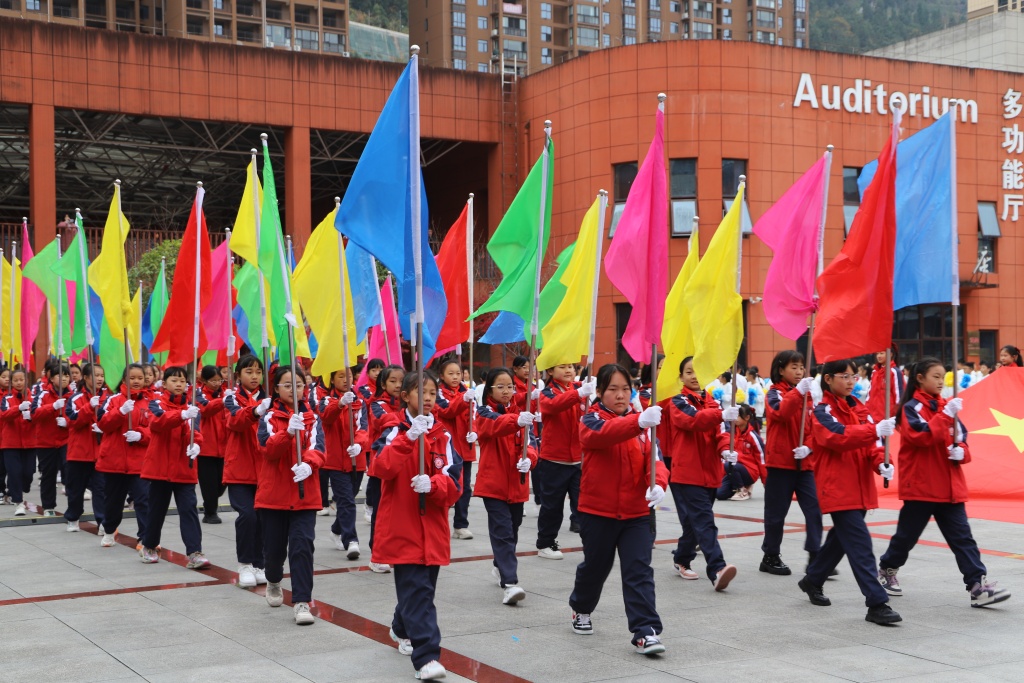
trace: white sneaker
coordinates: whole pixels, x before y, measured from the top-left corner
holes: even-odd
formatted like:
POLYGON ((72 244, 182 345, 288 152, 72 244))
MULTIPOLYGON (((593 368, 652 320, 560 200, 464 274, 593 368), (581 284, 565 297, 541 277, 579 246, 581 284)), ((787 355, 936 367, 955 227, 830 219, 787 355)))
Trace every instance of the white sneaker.
POLYGON ((496 580, 498 587, 502 587, 502 584, 499 570, 496 566, 492 566, 491 576, 496 580))
POLYGON ((335 545, 336 549, 343 551, 347 549, 345 546, 340 535, 335 534, 331 531, 330 536, 333 541, 335 545))
POLYGON ((57 474, 56 475, 56 483, 58 484, 62 484, 62 476, 60 471, 58 470, 57 474))
POLYGON ((526 592, 516 584, 510 584, 505 587, 502 603, 506 605, 514 605, 526 598, 526 592))
POLYGON ((557 542, 553 542, 552 546, 540 549, 538 553, 538 557, 551 560, 561 560, 565 557, 560 550, 557 542))
POLYGON ((413 652, 413 647, 410 639, 404 638, 399 638, 391 628, 389 634, 393 642, 397 643, 397 647, 399 654, 406 656, 411 656, 413 652))
POLYGON ((367 523, 371 523, 372 518, 373 508, 369 506, 364 505, 364 519, 367 523))
POLYGON ((392 569, 390 565, 385 563, 378 563, 371 561, 368 564, 368 568, 373 572, 382 574, 391 573, 392 569))
POLYGON ((257 585, 265 585, 268 583, 265 572, 264 568, 254 568, 256 579, 257 585))
POLYGON ((14 516, 25 516, 27 511, 25 503, 19 503, 16 508, 15 513, 14 511, 14 516))
POLYGON ((101 547, 111 547, 115 545, 116 541, 116 534, 104 533, 101 542, 101 547))
POLYGON ((269 606, 274 607, 280 607, 283 603, 283 592, 280 583, 268 583, 266 591, 266 599, 269 606))
POLYGON ((92 493, 88 490, 86 490, 84 494, 84 498, 82 498, 86 501, 91 501, 92 499, 92 493))
POLYGON ((238 566, 238 586, 241 588, 250 588, 255 587, 257 583, 255 571, 251 564, 247 564, 238 566))
POLYGON ((300 602, 295 604, 293 610, 294 620, 297 625, 312 625, 315 621, 315 617, 311 614, 309 604, 305 602, 300 602))
POLYGON ((446 677, 446 670, 438 661, 432 660, 419 669, 415 674, 415 678, 421 680, 438 680, 446 677))
POLYGON ((465 540, 469 540, 474 538, 473 533, 467 528, 460 529, 454 529, 452 534, 452 538, 457 539, 465 540))
POLYGON ((65 496, 67 496, 67 494, 66 487, 62 486, 61 490, 61 494, 65 496))
POLYGON ((330 508, 328 507, 324 507, 316 513, 318 517, 319 516, 329 516, 330 514, 330 508))
POLYGON ((79 525, 79 521, 75 520, 76 521, 68 521, 67 524, 66 531, 70 533, 73 532, 77 532, 80 530, 79 525))
POLYGON ((355 560, 359 558, 360 554, 360 549, 358 543, 354 541, 349 543, 347 550, 347 559, 351 560, 355 560))

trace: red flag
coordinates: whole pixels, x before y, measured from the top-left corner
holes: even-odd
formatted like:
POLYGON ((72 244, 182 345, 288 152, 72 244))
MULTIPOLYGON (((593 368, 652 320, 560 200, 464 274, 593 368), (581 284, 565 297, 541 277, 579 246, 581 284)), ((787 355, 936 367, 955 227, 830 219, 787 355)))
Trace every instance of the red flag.
POLYGON ((849 358, 886 349, 891 346, 893 321, 893 292, 896 228, 895 189, 896 173, 896 150, 899 134, 900 112, 896 111, 889 141, 878 158, 878 170, 866 191, 842 250, 821 274, 817 281, 820 303, 814 338, 814 350, 817 358, 826 361, 849 358))
POLYGON ((211 249, 202 204, 205 191, 199 187, 188 221, 175 267, 171 296, 164 319, 151 347, 150 352, 169 352, 165 366, 187 365, 193 362, 195 354, 201 355, 206 352, 208 343, 200 315, 202 310, 208 306, 212 297, 211 274, 211 249), (198 326, 198 339, 196 339, 196 326, 198 326))
POLYGON ((441 277, 448 303, 447 315, 443 326, 435 341, 435 346, 438 350, 451 348, 470 339, 470 324, 467 320, 472 312, 468 291, 468 268, 469 260, 467 240, 467 204, 459 217, 448 231, 435 259, 441 277))

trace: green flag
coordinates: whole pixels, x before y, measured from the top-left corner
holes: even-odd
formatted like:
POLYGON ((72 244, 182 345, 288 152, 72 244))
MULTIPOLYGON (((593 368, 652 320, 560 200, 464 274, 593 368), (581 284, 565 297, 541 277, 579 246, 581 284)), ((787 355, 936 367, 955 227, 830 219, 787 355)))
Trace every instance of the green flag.
MULTIPOLYGON (((165 263, 162 259, 160 273, 154 284, 154 288, 149 301, 149 306, 144 315, 143 330, 143 341, 147 348, 151 345, 163 321, 169 302, 169 297, 166 282, 165 263)), ((162 366, 166 362, 168 351, 152 354, 156 358, 156 362, 162 366)))
MULTIPOLYGON (((540 331, 552 317, 565 296, 567 289, 565 285, 561 282, 561 278, 568 265, 576 245, 575 241, 564 249, 557 258, 558 268, 546 284, 540 294, 537 348, 543 348, 543 339, 540 331)), ((525 333, 529 333, 528 324, 525 333)))
MULTIPOLYGON (((59 276, 53 271, 58 263, 58 245, 55 239, 26 263, 23 270, 23 276, 33 282, 45 296, 49 304, 57 308, 58 304, 62 313, 62 340, 66 353, 69 348, 73 350, 69 310, 66 289, 64 293, 64 299, 60 301, 60 285, 59 276)), ((52 348, 57 349, 58 332, 56 317, 52 321, 52 348)))
POLYGON ((508 311, 521 317, 526 323, 527 336, 533 315, 538 260, 538 239, 542 258, 550 235, 554 164, 554 143, 547 137, 547 149, 532 169, 488 243, 487 250, 503 275, 499 285, 472 317, 494 311, 508 311), (544 228, 541 236, 540 219, 542 192, 544 204, 544 228))
POLYGON ((75 354, 85 348, 91 336, 91 330, 88 330, 89 316, 89 288, 87 282, 87 271, 89 264, 87 246, 85 242, 81 216, 77 214, 76 219, 77 228, 75 237, 59 262, 55 262, 52 267, 53 272, 76 285, 74 312, 70 348, 75 354))

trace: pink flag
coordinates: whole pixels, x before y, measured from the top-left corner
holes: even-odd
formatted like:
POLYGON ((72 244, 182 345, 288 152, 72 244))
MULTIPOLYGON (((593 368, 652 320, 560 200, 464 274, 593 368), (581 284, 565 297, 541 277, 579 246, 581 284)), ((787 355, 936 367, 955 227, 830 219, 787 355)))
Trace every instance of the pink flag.
MULTIPOLYGON (((383 284, 381 291, 382 318, 385 322, 387 330, 387 343, 385 343, 385 335, 381 326, 370 327, 367 360, 378 358, 384 360, 386 364, 403 365, 399 323, 393 295, 391 277, 390 274, 383 284)), ((364 368, 357 381, 357 387, 367 384, 367 371, 364 363, 364 368)))
POLYGON ((656 116, 656 129, 646 157, 630 190, 613 239, 604 260, 605 271, 609 279, 632 305, 632 312, 621 343, 635 361, 650 361, 652 346, 660 343, 668 285, 668 224, 667 179, 664 152, 664 119, 663 104, 659 104, 656 116))
POLYGON ((211 253, 211 298, 209 303, 203 310, 201 316, 203 325, 205 329, 209 349, 223 350, 227 348, 229 337, 232 333, 230 311, 232 307, 228 281, 229 271, 227 259, 229 245, 226 240, 211 253))
MULTIPOLYGON (((22 358, 26 365, 31 357, 32 348, 38 334, 40 325, 40 317, 46 305, 46 298, 42 291, 28 278, 23 278, 22 285, 21 325, 22 331, 22 358)), ((29 239, 27 223, 23 223, 22 250, 21 257, 22 269, 32 259, 34 254, 29 239)), ((70 346, 70 338, 65 342, 70 346)))
POLYGON ((802 176, 760 219, 753 228, 753 232, 772 250, 774 255, 767 272, 763 296, 764 313, 769 324, 780 334, 792 340, 798 339, 807 329, 807 317, 814 309, 814 285, 817 275, 825 190, 831 153, 827 153, 802 176))

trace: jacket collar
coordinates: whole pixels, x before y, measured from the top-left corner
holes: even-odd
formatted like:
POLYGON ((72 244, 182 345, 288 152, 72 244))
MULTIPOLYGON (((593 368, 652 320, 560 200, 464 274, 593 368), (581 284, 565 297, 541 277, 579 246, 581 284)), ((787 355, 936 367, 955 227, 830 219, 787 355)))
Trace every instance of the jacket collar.
POLYGON ((934 412, 936 412, 944 407, 947 401, 941 397, 936 397, 918 388, 914 393, 913 398, 917 400, 921 403, 928 406, 934 412))

